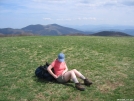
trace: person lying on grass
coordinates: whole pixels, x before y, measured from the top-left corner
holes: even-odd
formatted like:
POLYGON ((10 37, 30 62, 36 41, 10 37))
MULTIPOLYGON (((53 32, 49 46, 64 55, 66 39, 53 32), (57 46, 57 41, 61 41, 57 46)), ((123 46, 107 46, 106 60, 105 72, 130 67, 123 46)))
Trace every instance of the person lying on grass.
POLYGON ((58 58, 56 59, 51 63, 47 69, 50 74, 59 82, 62 83, 67 83, 71 78, 72 80, 75 84, 75 86, 78 90, 82 90, 82 91, 86 89, 79 83, 79 82, 77 78, 77 77, 81 78, 84 82, 85 85, 89 86, 93 83, 86 78, 78 71, 75 69, 68 71, 68 68, 65 61, 65 55, 62 53, 61 52, 58 56, 58 58), (52 68, 54 68, 54 73, 52 72, 52 68))

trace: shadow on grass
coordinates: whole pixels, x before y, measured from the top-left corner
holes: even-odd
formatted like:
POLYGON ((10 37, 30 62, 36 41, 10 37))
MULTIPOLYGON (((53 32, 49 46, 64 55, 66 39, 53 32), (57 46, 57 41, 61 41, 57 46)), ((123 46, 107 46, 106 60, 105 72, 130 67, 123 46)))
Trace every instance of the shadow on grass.
POLYGON ((72 83, 74 82, 70 81, 66 82, 68 83, 60 83, 56 80, 53 80, 49 81, 45 79, 43 79, 37 78, 35 75, 33 76, 32 77, 35 82, 45 83, 49 83, 50 85, 52 83, 66 85, 64 86, 69 86, 74 88, 73 84, 72 83), (50 82, 51 82, 51 83, 50 83, 50 82))

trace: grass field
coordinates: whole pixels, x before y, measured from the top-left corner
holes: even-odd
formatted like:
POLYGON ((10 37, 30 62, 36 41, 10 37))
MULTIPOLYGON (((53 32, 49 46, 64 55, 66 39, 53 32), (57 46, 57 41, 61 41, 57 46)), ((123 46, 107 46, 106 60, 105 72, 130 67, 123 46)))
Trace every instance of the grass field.
POLYGON ((49 36, 44 37, 40 36, 33 36, 31 37, 10 37, 0 38, 0 97, 0 101, 124 101, 134 101, 134 37, 104 37, 72 36, 53 36, 49 37, 49 36), (92 80, 94 84, 90 87, 85 86, 86 90, 84 91, 79 91, 75 88, 73 83, 69 83, 65 85, 52 82, 48 82, 44 80, 38 80, 34 75, 34 71, 39 65, 43 65, 46 61, 50 63, 55 59, 60 52, 63 52, 66 56, 66 62, 69 69, 75 68, 85 75, 87 77, 92 80))

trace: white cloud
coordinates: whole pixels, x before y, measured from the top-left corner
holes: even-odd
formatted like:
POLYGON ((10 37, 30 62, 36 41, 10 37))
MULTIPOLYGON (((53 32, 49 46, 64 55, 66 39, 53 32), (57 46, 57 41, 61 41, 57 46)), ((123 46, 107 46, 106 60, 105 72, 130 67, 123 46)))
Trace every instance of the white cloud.
POLYGON ((83 18, 80 17, 75 19, 76 20, 98 20, 94 17, 81 17, 83 18))
POLYGON ((114 7, 112 6, 118 7, 116 6, 121 7, 123 7, 123 5, 128 6, 134 6, 134 0, 79 0, 79 3, 78 1, 76 5, 78 6, 82 6, 85 7, 83 6, 90 7, 114 7))
POLYGON ((32 0, 35 2, 42 2, 44 0, 32 0))
POLYGON ((68 0, 32 0, 33 2, 40 3, 64 3, 68 0))
POLYGON ((93 20, 98 20, 94 17, 91 17, 88 19, 93 20))
POLYGON ((50 18, 42 18, 45 20, 53 20, 50 18))
POLYGON ((63 21, 65 19, 60 18, 62 19, 57 19, 55 20, 63 21))
POLYGON ((66 19, 65 20, 71 21, 73 19, 68 18, 66 19))
POLYGON ((73 19, 67 18, 60 18, 55 20, 64 21, 71 21, 73 19))
POLYGON ((79 18, 76 18, 76 20, 81 20, 80 16, 79 18))
POLYGON ((98 20, 94 17, 79 17, 77 18, 71 18, 73 19, 69 18, 65 18, 55 19, 57 20, 66 21, 66 20, 70 21, 73 20, 71 21, 78 20, 98 20))

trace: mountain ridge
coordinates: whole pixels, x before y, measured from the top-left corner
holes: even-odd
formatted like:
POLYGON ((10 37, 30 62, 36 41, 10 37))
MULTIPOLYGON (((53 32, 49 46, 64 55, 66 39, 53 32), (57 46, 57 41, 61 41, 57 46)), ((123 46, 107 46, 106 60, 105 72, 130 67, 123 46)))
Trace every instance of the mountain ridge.
POLYGON ((91 34, 94 36, 132 36, 125 33, 116 31, 115 31, 102 31, 97 33, 91 34))
POLYGON ((0 27, 0 35, 5 35, 16 34, 20 34, 24 35, 22 34, 37 35, 47 35, 51 36, 66 35, 83 35, 81 36, 85 35, 100 36, 129 36, 131 35, 122 32, 114 31, 103 31, 96 33, 86 32, 79 30, 67 27, 62 26, 57 24, 51 24, 45 25, 38 24, 34 25, 29 25, 20 29, 7 28, 3 28, 1 29, 0 27))
POLYGON ((36 24, 38 25, 30 25, 23 28, 21 29, 27 32, 30 32, 35 34, 46 35, 63 35, 75 33, 85 33, 83 32, 72 28, 66 27, 64 27, 57 24, 42 25, 36 24))
POLYGON ((86 30, 87 34, 89 31, 91 33, 92 31, 92 34, 95 33, 103 31, 114 31, 121 32, 134 36, 134 25, 129 26, 131 25, 106 25, 102 24, 104 25, 80 25, 82 26, 76 25, 72 26, 70 25, 66 25, 72 28, 80 30, 85 32, 86 30))

